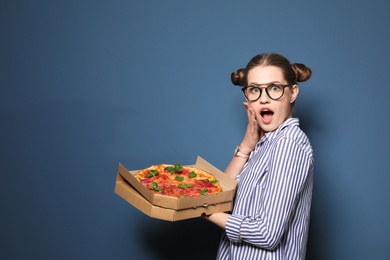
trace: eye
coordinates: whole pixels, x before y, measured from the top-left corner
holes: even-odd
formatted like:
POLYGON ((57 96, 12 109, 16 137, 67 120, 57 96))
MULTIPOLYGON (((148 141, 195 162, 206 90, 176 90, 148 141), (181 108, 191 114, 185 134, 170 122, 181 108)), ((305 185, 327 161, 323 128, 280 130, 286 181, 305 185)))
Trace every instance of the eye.
POLYGON ((282 88, 281 86, 274 84, 272 84, 267 87, 269 91, 276 92, 280 91, 282 88))
POLYGON ((248 90, 249 93, 256 93, 254 94, 261 92, 260 88, 258 87, 249 87, 248 90))

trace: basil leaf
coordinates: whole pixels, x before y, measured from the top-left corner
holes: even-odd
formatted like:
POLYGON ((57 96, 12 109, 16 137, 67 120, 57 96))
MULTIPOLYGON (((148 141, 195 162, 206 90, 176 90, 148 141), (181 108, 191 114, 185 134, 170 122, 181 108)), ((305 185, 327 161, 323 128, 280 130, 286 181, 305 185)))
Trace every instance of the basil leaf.
POLYGON ((168 166, 164 169, 168 170, 171 174, 174 174, 175 172, 175 168, 172 166, 168 166))
POLYGON ((152 189, 161 193, 162 191, 158 186, 157 182, 153 182, 151 188, 152 186, 152 189))
POLYGON ((182 170, 182 166, 178 163, 177 163, 172 166, 167 166, 165 169, 169 171, 171 174, 180 173, 182 170))
POLYGON ((191 187, 191 184, 181 184, 177 186, 179 187, 177 188, 184 188, 182 189, 187 188, 191 187))
POLYGON ((175 172, 177 172, 177 173, 182 171, 182 166, 178 163, 177 162, 174 166, 175 172))
POLYGON ((183 181, 184 179, 184 177, 182 176, 177 176, 176 175, 175 180, 179 181, 183 181))
POLYGON ((215 180, 210 181, 214 184, 218 183, 219 181, 215 179, 215 180))
POLYGON ((148 174, 146 176, 147 178, 156 177, 154 176, 158 175, 158 171, 156 170, 150 170, 148 174))
POLYGON ((200 192, 200 194, 203 195, 207 196, 209 194, 207 193, 208 189, 206 188, 202 189, 200 192))
POLYGON ((189 173, 188 177, 190 178, 194 178, 198 175, 196 173, 192 171, 192 172, 189 173))

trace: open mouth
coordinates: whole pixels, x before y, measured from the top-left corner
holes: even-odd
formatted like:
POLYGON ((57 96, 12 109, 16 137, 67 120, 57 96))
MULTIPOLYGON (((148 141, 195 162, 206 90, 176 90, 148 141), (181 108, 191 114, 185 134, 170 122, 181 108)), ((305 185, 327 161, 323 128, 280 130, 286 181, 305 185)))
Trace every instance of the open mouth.
POLYGON ((274 114, 275 113, 271 110, 267 109, 262 109, 260 112, 260 114, 264 122, 267 123, 271 122, 272 118, 274 114))

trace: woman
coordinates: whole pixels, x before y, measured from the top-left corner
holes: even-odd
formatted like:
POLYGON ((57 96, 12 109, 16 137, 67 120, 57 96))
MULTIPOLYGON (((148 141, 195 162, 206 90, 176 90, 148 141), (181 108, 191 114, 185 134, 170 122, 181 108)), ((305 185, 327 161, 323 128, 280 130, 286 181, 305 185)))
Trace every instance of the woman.
POLYGON ((225 172, 238 183, 234 206, 232 213, 216 213, 205 217, 210 221, 226 230, 222 236, 217 259, 304 259, 306 250, 313 182, 313 153, 309 140, 299 127, 299 120, 292 117, 292 109, 299 92, 298 82, 307 81, 311 75, 311 69, 302 64, 292 64, 283 56, 273 53, 266 53, 258 55, 251 59, 246 68, 232 73, 232 83, 241 86, 246 100, 244 104, 247 110, 248 124, 245 135, 241 143, 237 148, 234 156, 225 172))

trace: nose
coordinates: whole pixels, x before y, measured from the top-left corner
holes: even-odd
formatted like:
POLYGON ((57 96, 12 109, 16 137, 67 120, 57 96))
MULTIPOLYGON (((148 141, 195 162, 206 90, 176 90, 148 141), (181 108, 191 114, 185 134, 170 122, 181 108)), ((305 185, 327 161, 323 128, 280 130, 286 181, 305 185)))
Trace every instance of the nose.
POLYGON ((269 98, 268 94, 267 94, 265 89, 262 89, 261 94, 259 100, 260 104, 265 104, 270 102, 270 98, 269 98))

